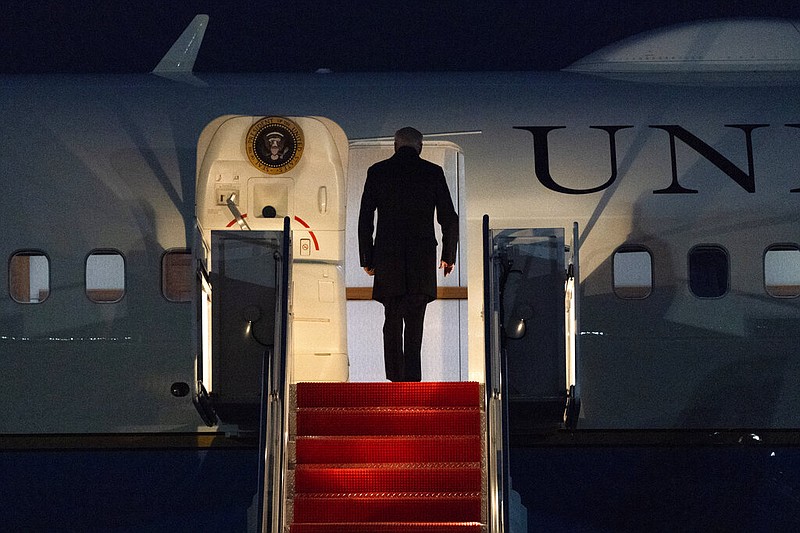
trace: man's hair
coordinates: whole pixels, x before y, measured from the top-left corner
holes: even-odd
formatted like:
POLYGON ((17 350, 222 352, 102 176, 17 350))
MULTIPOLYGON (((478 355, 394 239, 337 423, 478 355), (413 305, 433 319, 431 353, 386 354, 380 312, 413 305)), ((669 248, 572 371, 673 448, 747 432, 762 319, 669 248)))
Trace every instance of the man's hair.
POLYGON ((394 138, 394 145, 396 150, 403 146, 413 147, 419 155, 421 151, 422 147, 423 136, 417 129, 410 127, 405 127, 396 131, 394 138))

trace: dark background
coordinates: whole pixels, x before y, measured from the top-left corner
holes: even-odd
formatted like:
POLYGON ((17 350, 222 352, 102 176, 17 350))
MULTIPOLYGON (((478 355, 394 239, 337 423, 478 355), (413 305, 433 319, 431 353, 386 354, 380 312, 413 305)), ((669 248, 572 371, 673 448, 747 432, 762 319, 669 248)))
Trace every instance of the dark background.
POLYGON ((637 33, 685 21, 730 17, 776 17, 800 19, 800 2, 794 0, 627 1, 623 0, 507 0, 470 2, 462 0, 350 1, 292 0, 261 2, 167 2, 163 0, 128 1, 13 0, 0 7, 0 73, 83 72, 150 72, 196 14, 210 14, 210 23, 194 70, 202 72, 312 72, 323 67, 338 72, 380 71, 559 70, 596 49, 637 33))

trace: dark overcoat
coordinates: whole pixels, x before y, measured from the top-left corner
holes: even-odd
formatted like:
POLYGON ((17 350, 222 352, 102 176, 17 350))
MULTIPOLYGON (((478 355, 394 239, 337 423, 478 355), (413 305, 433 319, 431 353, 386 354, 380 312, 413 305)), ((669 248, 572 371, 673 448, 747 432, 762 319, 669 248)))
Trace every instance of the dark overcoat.
POLYGON ((458 236, 458 217, 441 167, 419 157, 415 149, 401 146, 393 156, 369 167, 361 201, 358 226, 360 266, 374 269, 373 299, 383 302, 388 297, 410 294, 423 294, 431 300, 436 299, 436 270, 438 266, 433 213, 442 229, 443 238, 441 259, 449 264, 455 264, 458 236), (377 227, 373 224, 377 210, 377 227))

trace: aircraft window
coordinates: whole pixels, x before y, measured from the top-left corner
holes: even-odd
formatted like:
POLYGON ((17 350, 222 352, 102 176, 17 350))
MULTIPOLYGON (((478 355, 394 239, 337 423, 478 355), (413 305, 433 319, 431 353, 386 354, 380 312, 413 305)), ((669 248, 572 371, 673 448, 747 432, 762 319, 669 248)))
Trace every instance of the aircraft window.
POLYGON ((689 253, 689 283, 692 293, 701 298, 716 298, 724 295, 728 292, 729 272, 729 264, 727 252, 722 247, 711 245, 701 245, 693 248, 689 253))
POLYGON ((779 298, 792 298, 800 296, 800 248, 793 245, 776 245, 767 249, 764 258, 764 273, 765 289, 769 295, 779 298))
POLYGON ((613 288, 616 295, 621 298, 628 299, 640 299, 648 297, 652 293, 653 281, 652 256, 649 251, 642 247, 631 247, 618 249, 613 256, 613 288))
POLYGON ((162 293, 165 298, 172 302, 186 302, 191 301, 193 289, 192 254, 185 250, 172 250, 166 252, 162 258, 162 293))
POLYGON ((9 267, 9 288, 12 299, 19 303, 29 304, 42 303, 49 295, 50 288, 49 269, 49 259, 41 252, 24 251, 16 253, 10 258, 9 267))
POLYGON ((86 292, 89 299, 95 302, 106 303, 120 302, 125 292, 125 265, 123 256, 119 253, 114 251, 98 251, 89 255, 86 260, 86 292))

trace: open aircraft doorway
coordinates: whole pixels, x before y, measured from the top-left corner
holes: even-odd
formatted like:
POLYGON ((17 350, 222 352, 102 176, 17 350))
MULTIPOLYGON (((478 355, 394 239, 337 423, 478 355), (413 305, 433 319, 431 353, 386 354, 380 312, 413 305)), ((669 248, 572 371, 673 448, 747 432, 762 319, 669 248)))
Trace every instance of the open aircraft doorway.
MULTIPOLYGON (((464 154, 459 146, 451 142, 438 140, 424 140, 421 157, 442 167, 459 219, 460 240, 458 246, 458 255, 453 273, 445 278, 439 269, 437 276, 438 295, 436 300, 427 306, 422 351, 422 381, 464 381, 468 380, 467 299, 466 198, 465 187, 464 154)), ((382 333, 384 308, 381 304, 371 299, 372 278, 368 277, 360 266, 357 238, 358 209, 369 166, 393 155, 393 140, 356 140, 350 144, 347 196, 349 208, 347 216, 347 235, 351 235, 346 244, 348 331, 351 381, 385 381, 382 333)), ((438 225, 434 224, 438 244, 437 257, 441 254, 441 232, 438 225)))

